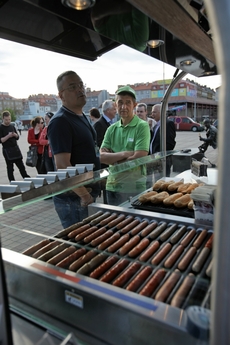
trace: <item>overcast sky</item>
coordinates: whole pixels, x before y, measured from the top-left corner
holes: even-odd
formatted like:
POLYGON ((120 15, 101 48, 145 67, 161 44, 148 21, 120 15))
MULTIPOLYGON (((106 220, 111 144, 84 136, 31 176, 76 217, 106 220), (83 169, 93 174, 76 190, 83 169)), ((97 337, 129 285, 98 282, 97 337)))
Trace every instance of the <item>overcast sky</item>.
MULTIPOLYGON (((74 70, 79 74, 85 84, 93 90, 107 90, 111 93, 115 92, 119 84, 128 84, 152 82, 157 80, 168 79, 172 78, 176 68, 163 63, 144 54, 136 51, 123 45, 103 55, 93 62, 80 59, 31 47, 6 40, 0 39, 0 92, 7 92, 12 96, 16 98, 26 98, 30 95, 39 93, 46 94, 57 94, 56 79, 59 74, 67 70, 74 70)), ((218 88, 221 84, 221 77, 217 76, 198 78, 187 74, 186 77, 197 82, 202 85, 206 85, 213 89, 218 88)))

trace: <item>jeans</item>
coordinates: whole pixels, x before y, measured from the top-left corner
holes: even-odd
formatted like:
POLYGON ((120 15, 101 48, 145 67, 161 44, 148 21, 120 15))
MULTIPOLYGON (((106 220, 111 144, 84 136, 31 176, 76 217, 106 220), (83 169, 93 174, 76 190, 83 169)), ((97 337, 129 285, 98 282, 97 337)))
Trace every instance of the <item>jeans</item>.
MULTIPOLYGON (((60 194, 53 197, 53 198, 55 209, 58 215, 60 220, 63 227, 64 228, 66 228, 70 226, 83 220, 83 219, 88 217, 88 207, 82 207, 80 203, 80 198, 76 193, 72 192, 68 192, 66 193, 60 194)), ((95 202, 95 198, 92 193, 91 194, 95 202)))

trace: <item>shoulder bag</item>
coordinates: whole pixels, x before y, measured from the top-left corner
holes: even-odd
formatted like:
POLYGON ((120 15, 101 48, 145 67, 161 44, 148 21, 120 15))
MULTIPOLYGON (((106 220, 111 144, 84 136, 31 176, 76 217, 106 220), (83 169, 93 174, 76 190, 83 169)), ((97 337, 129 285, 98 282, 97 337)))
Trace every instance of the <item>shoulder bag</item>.
POLYGON ((3 151, 8 161, 16 161, 14 160, 22 159, 22 155, 19 147, 17 145, 13 147, 9 147, 3 148, 3 151))
POLYGON ((32 167, 36 167, 38 158, 37 151, 37 146, 34 145, 29 147, 29 151, 27 152, 26 165, 32 167))

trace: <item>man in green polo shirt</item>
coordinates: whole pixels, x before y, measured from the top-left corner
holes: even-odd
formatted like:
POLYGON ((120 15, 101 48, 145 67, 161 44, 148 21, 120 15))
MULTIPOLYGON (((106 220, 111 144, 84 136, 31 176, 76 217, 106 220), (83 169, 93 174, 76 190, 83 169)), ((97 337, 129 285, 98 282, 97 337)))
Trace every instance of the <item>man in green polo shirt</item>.
POLYGON ((127 170, 125 165, 118 166, 117 169, 111 168, 109 177, 107 178, 106 191, 108 204, 113 205, 119 205, 124 202, 127 201, 130 196, 134 196, 146 190, 146 171, 145 166, 137 164, 135 160, 142 157, 147 156, 149 151, 150 135, 149 127, 148 123, 138 118, 134 113, 134 109, 137 105, 135 91, 129 86, 123 86, 118 89, 116 93, 116 97, 115 101, 120 120, 115 123, 108 128, 101 146, 100 153, 101 162, 112 166, 126 162, 126 163, 130 162, 131 169, 127 170))

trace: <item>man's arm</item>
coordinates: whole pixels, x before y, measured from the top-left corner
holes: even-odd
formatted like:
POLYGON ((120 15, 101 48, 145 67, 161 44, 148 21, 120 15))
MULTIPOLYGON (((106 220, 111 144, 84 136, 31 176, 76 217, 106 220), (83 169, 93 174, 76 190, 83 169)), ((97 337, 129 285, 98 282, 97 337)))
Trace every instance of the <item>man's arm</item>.
POLYGON ((133 153, 134 154, 130 156, 126 159, 129 160, 133 160, 139 158, 144 157, 148 155, 148 152, 143 150, 136 150, 138 151, 134 151, 133 153))
MULTIPOLYGON (((71 166, 70 157, 71 159, 71 154, 69 153, 61 153, 54 155, 55 161, 55 162, 57 169, 65 169, 69 166, 71 166)), ((73 191, 81 198, 81 202, 82 206, 86 206, 92 203, 93 203, 93 199, 91 195, 88 191, 84 186, 73 189, 73 191)))
POLYGON ((132 151, 123 151, 115 153, 110 151, 110 149, 104 147, 100 149, 100 162, 108 165, 112 165, 116 163, 120 163, 126 160, 131 156, 132 156, 134 152, 132 151))

